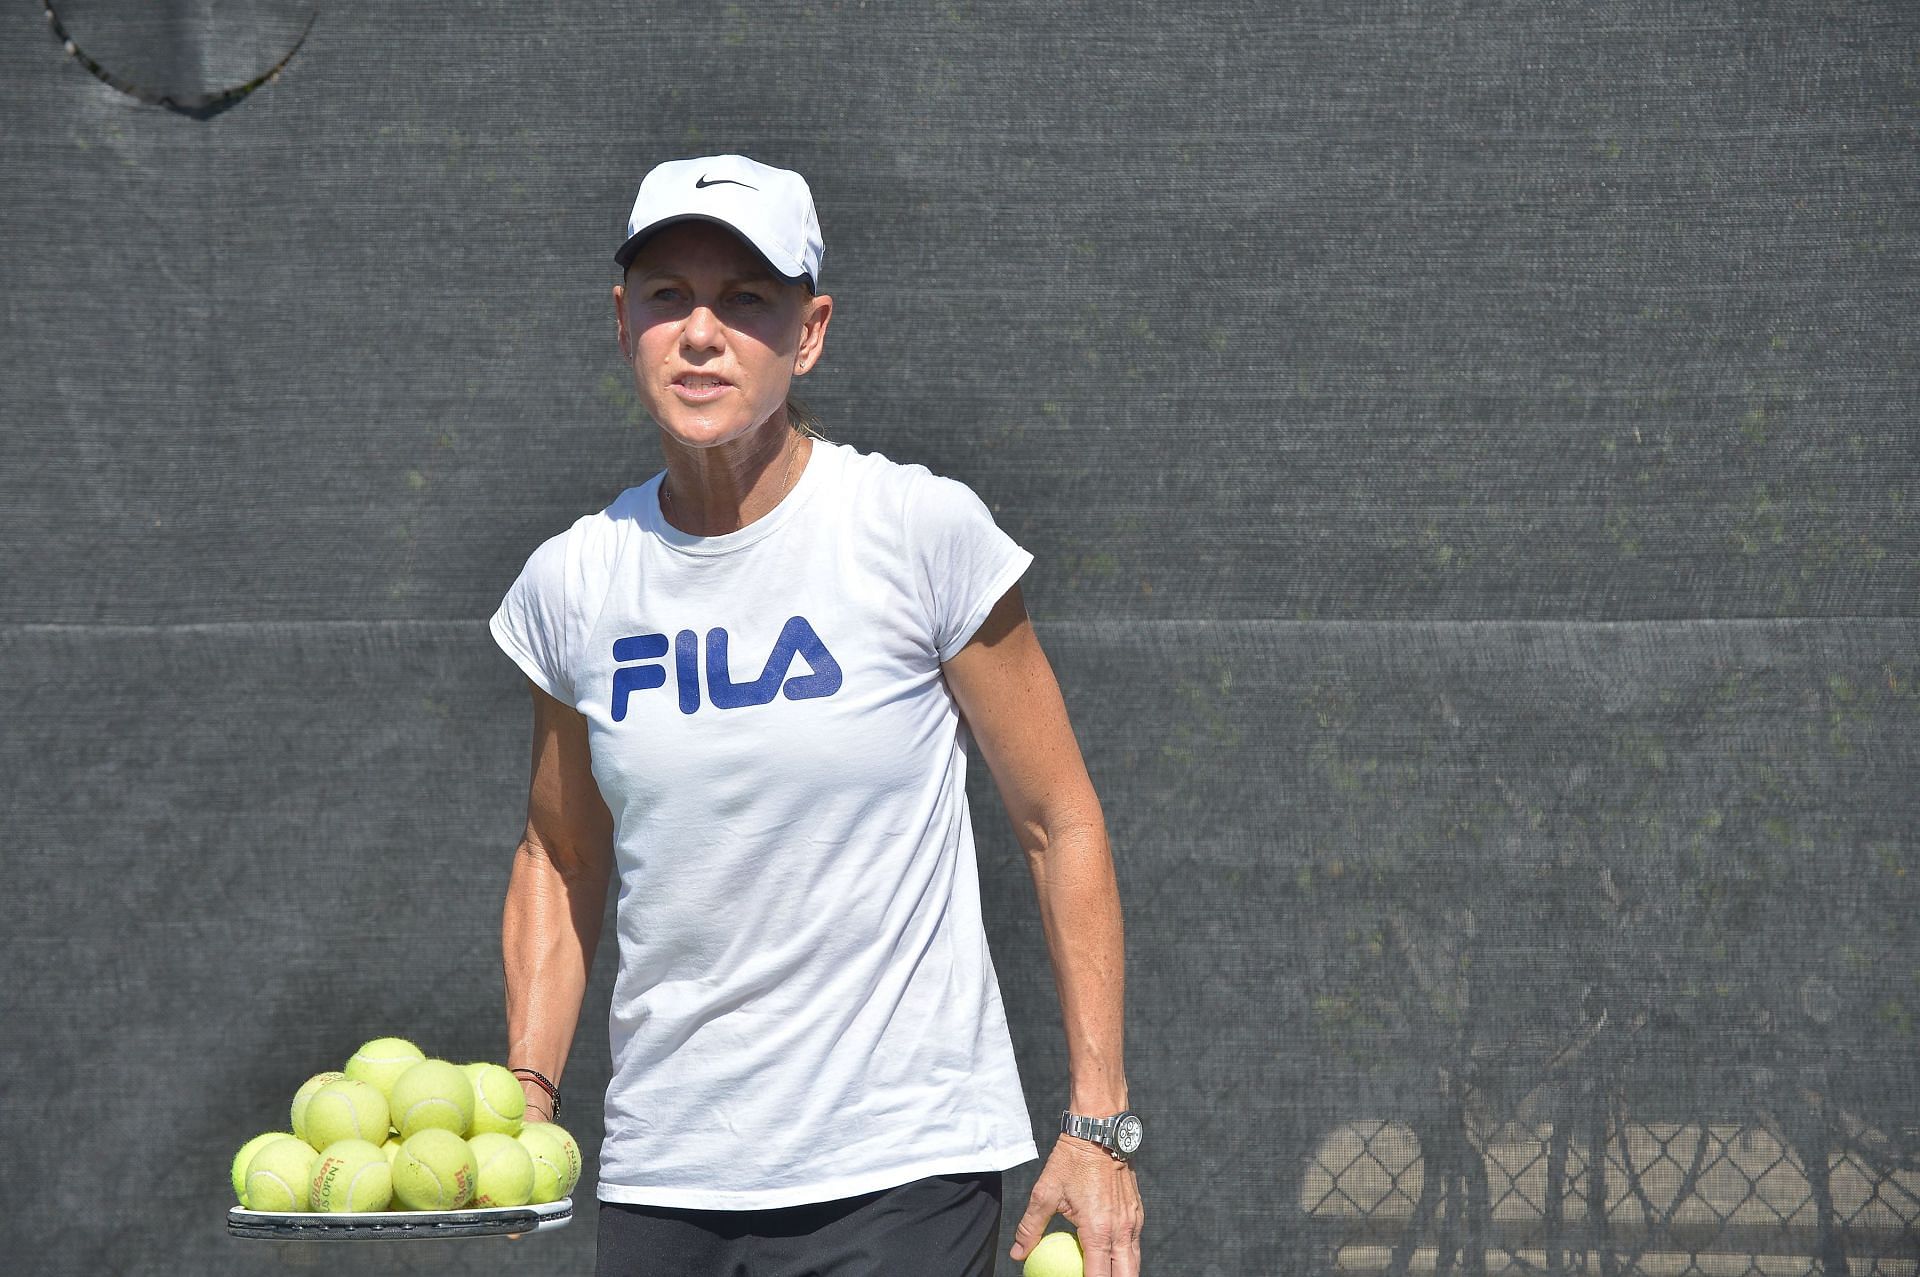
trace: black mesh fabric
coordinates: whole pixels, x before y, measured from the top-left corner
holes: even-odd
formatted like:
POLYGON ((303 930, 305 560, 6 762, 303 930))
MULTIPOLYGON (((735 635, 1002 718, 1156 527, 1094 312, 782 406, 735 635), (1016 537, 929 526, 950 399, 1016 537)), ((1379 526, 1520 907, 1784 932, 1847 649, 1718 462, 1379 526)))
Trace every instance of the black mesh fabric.
MULTIPOLYGON (((1128 915, 1130 1082, 1148 1123, 1146 1272, 1167 1277, 1369 1272, 1904 1273, 1920 1271, 1920 556, 1915 337, 1920 295, 1920 11, 1907 0, 1087 4, 568 4, 23 0, 0 13, 0 579, 0 756, 12 901, 0 1026, 1 1197, 25 1222, 7 1270, 43 1274, 589 1272, 594 1216, 591 1169, 571 1228, 534 1239, 341 1249, 224 1237, 227 1159, 315 1072, 388 1031, 460 1060, 503 1051, 497 916, 526 788, 527 696, 483 622, 535 544, 659 468, 613 343, 611 254, 640 174, 662 157, 736 150, 807 173, 820 206, 835 315, 823 365, 801 388, 830 437, 967 480, 1038 560, 1024 585, 1108 812, 1128 915)), ((1057 1005, 1024 866, 983 771, 972 779, 989 929, 1037 1133, 1051 1131, 1067 1087, 1057 1005)), ((611 951, 602 951, 566 1080, 574 1131, 597 1151, 611 951)), ((1007 1241, 1033 1178, 1009 1175, 1007 1241)))

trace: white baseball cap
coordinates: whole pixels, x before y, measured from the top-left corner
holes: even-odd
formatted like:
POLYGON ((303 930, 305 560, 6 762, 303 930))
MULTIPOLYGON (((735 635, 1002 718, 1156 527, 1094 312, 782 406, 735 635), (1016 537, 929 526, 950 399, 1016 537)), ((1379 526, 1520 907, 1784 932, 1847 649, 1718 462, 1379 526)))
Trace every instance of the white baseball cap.
POLYGON ((687 221, 707 221, 728 228, 750 244, 779 276, 817 291, 824 245, 810 189, 799 173, 765 165, 743 156, 730 154, 668 161, 655 166, 643 179, 627 222, 627 237, 613 256, 624 269, 648 236, 666 226, 687 221))

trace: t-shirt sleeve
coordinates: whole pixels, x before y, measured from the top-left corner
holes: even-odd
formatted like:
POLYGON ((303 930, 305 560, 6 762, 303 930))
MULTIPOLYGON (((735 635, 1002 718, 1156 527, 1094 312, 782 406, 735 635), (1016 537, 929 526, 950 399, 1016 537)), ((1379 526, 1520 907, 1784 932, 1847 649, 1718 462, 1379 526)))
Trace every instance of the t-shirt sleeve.
POLYGON ((921 595, 929 620, 934 647, 942 663, 964 648, 1000 598, 1022 577, 1034 557, 998 527, 986 506, 970 488, 956 480, 929 475, 919 483, 906 519, 910 552, 918 568, 921 595))
POLYGON ((496 643, 540 689, 567 705, 576 704, 567 654, 570 650, 569 629, 568 549, 571 531, 551 537, 533 552, 490 620, 489 629, 496 643))

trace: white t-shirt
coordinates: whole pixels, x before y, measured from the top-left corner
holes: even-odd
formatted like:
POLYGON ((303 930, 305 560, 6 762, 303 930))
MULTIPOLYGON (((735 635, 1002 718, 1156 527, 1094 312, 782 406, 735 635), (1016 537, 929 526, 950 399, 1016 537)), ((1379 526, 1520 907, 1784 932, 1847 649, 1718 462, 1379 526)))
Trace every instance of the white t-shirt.
POLYGON ((489 624, 496 641, 538 686, 588 718, 593 772, 615 823, 619 968, 611 1005, 612 1064, 598 1195, 602 1200, 701 1209, 758 1209, 837 1199, 941 1174, 1004 1169, 1037 1156, 982 922, 968 804, 964 728, 941 671, 1032 561, 964 484, 819 440, 795 485, 773 511, 732 534, 698 538, 661 518, 656 476, 537 548, 489 624))

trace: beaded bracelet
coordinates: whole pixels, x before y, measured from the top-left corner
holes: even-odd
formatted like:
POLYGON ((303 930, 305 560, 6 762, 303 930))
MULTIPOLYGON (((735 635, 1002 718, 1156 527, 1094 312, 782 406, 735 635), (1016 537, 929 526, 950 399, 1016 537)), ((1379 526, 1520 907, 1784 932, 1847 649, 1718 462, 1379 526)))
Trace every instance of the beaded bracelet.
POLYGON ((561 1101, 557 1086, 549 1079, 539 1072, 530 1068, 514 1067, 509 1070, 516 1076, 526 1081, 531 1081, 545 1093, 551 1106, 548 1116, 550 1120, 557 1120, 561 1110, 561 1101))

